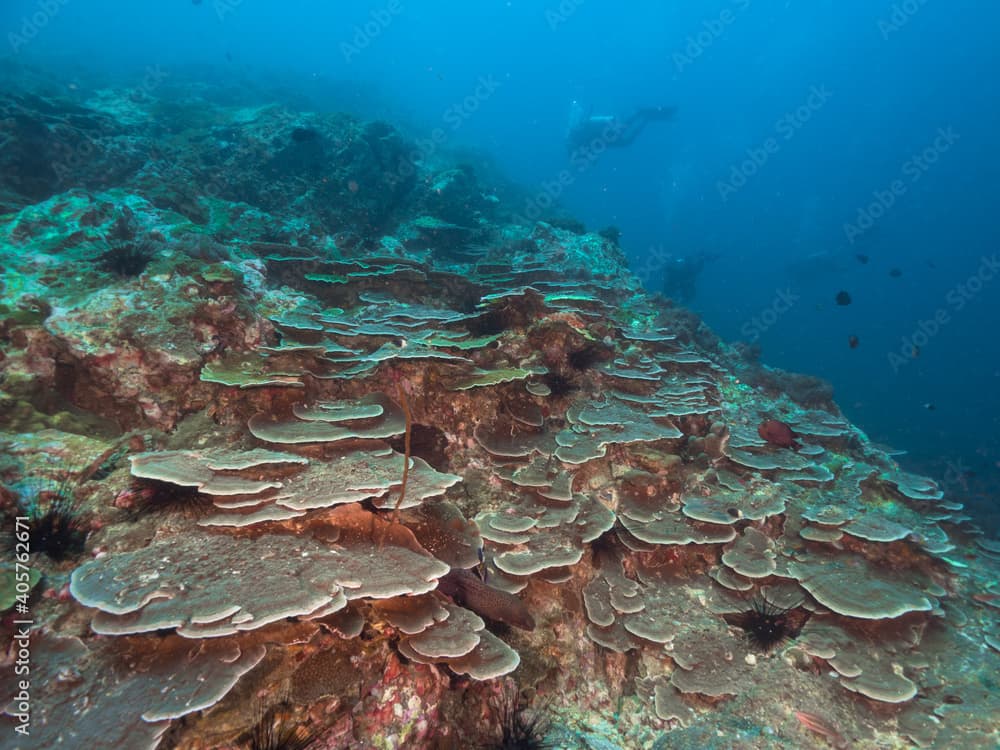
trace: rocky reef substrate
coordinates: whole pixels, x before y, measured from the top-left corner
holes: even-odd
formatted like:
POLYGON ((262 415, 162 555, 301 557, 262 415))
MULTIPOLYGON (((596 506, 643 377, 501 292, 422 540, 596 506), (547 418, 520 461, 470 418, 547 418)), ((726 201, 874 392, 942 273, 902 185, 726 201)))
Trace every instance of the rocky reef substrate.
POLYGON ((841 415, 823 383, 749 362, 686 311, 644 292, 612 238, 545 221, 523 226, 470 165, 425 159, 392 124, 294 111, 216 86, 172 84, 152 93, 83 87, 55 96, 40 84, 0 95, 0 476, 8 550, 0 575, 4 664, 0 746, 15 748, 255 748, 267 733, 308 748, 491 748, 519 729, 557 748, 996 747, 1000 541, 986 539, 933 479, 909 474, 841 415), (23 647, 30 651, 30 736, 22 736, 15 665, 23 647), (771 419, 792 430, 795 445, 778 446, 758 429, 771 419), (30 639, 13 640, 22 620, 30 620, 30 639))

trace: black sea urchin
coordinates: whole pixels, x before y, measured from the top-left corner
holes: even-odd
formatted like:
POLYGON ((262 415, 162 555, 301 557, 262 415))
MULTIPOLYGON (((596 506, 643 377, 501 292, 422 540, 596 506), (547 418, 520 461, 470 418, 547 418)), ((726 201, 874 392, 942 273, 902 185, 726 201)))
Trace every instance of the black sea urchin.
POLYGON ((547 750, 556 747, 550 742, 544 738, 550 727, 550 721, 543 710, 537 709, 528 710, 520 703, 517 689, 503 688, 490 703, 497 726, 498 739, 483 746, 483 750, 547 750))
POLYGON ((148 480, 138 484, 136 495, 140 499, 139 506, 135 510, 143 512, 179 512, 189 517, 196 517, 204 515, 206 511, 213 507, 210 497, 201 493, 194 487, 179 486, 155 480, 148 480))
POLYGON ((553 398, 560 398, 566 396, 578 390, 580 387, 564 376, 557 373, 550 372, 540 377, 549 389, 553 398))
POLYGON ((567 361, 573 369, 580 371, 587 370, 600 363, 610 360, 612 352, 607 347, 593 343, 589 343, 579 349, 570 352, 567 356, 567 361))
POLYGON ((67 480, 55 486, 41 485, 32 486, 26 497, 19 497, 17 502, 19 515, 27 518, 31 553, 42 553, 57 563, 83 553, 88 531, 88 522, 82 513, 74 492, 74 484, 67 480))
POLYGON ((757 651, 768 653, 797 636, 810 614, 795 607, 782 607, 768 600, 762 593, 751 600, 749 610, 731 615, 726 618, 729 623, 742 629, 751 645, 757 651))
POLYGON ((149 241, 125 241, 114 243, 96 259, 98 267, 105 271, 123 278, 132 278, 140 276, 156 255, 155 249, 149 241))
POLYGON ((264 713, 250 731, 242 747, 248 750, 306 750, 318 739, 318 734, 293 720, 291 712, 286 706, 280 705, 264 713))

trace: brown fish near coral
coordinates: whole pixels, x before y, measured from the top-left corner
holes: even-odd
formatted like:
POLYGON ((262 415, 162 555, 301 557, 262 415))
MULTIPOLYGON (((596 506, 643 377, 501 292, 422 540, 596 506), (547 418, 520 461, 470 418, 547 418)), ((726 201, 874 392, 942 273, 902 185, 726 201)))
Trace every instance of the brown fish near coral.
POLYGON ((795 715, 799 722, 806 728, 813 732, 829 739, 832 745, 839 750, 844 749, 848 747, 848 743, 845 737, 837 731, 833 725, 829 721, 818 715, 802 711, 796 711, 795 715))
POLYGON ((523 601, 516 596, 488 585, 470 571, 462 569, 453 569, 438 581, 438 590, 448 596, 457 604, 465 607, 487 619, 501 622, 530 632, 535 626, 534 620, 523 601))
POLYGON ((798 436, 787 423, 776 420, 766 420, 759 425, 758 430, 759 436, 770 444, 786 448, 791 448, 796 451, 800 449, 801 445, 797 440, 798 436))

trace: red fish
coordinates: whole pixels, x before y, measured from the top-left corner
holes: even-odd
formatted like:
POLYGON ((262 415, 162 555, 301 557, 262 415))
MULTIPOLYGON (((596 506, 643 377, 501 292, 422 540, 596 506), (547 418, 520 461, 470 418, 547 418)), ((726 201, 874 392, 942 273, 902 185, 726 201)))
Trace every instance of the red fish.
POLYGON ((797 440, 798 436, 787 423, 776 420, 766 420, 759 425, 758 430, 759 436, 770 444, 785 448, 791 448, 796 451, 800 449, 801 445, 797 440))
POLYGON ((795 711, 795 715, 799 722, 806 728, 813 732, 829 739, 835 749, 840 750, 849 746, 846 738, 834 727, 830 721, 816 714, 803 711, 795 711))

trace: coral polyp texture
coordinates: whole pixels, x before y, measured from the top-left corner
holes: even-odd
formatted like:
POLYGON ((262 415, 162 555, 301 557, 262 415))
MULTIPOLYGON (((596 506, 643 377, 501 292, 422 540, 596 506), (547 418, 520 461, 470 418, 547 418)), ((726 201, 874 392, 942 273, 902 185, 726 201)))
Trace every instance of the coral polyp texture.
POLYGON ((31 739, 16 736, 18 683, 10 668, 1 681, 3 747, 228 749, 279 736, 317 748, 567 747, 612 748, 995 747, 1000 643, 999 541, 985 537, 937 481, 907 472, 839 412, 823 385, 771 370, 764 389, 742 381, 748 363, 689 313, 645 294, 617 246, 602 235, 521 222, 473 169, 450 164, 442 153, 414 164, 415 147, 391 125, 231 100, 231 92, 202 86, 186 107, 109 90, 79 93, 75 102, 0 94, 5 151, 38 149, 13 123, 34 123, 55 152, 91 142, 94 156, 43 182, 6 179, 0 197, 0 476, 6 528, 22 516, 36 527, 19 562, 0 567, 4 635, 29 618, 32 676, 31 739), (29 513, 23 504, 39 481, 72 489, 71 501, 40 493, 29 513), (173 493, 197 500, 195 511, 157 500, 173 493), (763 424, 780 424, 795 440, 775 439, 763 424))

